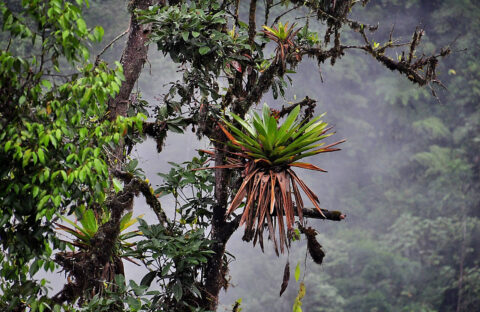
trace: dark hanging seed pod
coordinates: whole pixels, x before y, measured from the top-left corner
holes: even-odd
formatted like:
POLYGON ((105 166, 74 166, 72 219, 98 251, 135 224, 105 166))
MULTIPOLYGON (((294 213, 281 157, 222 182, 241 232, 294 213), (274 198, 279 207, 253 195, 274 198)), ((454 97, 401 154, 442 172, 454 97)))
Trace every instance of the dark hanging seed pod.
POLYGON ((315 236, 307 236, 308 244, 307 242, 307 247, 310 254, 315 263, 320 264, 318 265, 322 264, 325 254, 321 246, 316 239, 315 236))
POLYGON ((322 248, 320 244, 316 239, 316 235, 317 235, 316 231, 311 227, 306 228, 299 224, 299 228, 302 233, 306 235, 307 241, 307 248, 310 255, 314 261, 314 262, 318 264, 322 264, 325 253, 322 248))

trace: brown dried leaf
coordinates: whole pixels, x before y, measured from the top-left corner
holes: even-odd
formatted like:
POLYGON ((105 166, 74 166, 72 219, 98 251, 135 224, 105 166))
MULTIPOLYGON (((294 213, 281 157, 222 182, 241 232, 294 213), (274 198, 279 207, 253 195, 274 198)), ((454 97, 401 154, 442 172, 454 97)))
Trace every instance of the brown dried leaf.
POLYGON ((287 229, 289 230, 293 228, 294 220, 293 206, 291 201, 291 197, 289 191, 289 179, 286 178, 286 175, 284 171, 277 173, 277 178, 280 190, 282 196, 283 208, 286 217, 287 225, 287 229))
POLYGON ((284 269, 283 281, 281 287, 281 289, 279 295, 280 296, 282 295, 288 286, 289 281, 290 277, 290 270, 289 261, 287 261, 287 262, 284 269))
POLYGON ((240 224, 241 226, 246 220, 247 224, 247 228, 249 226, 251 222, 255 222, 253 221, 255 220, 248 217, 249 213, 249 211, 252 207, 253 210, 253 200, 258 198, 259 183, 261 179, 264 174, 264 172, 258 172, 258 173, 254 175, 254 181, 252 186, 251 184, 251 189, 248 190, 248 198, 247 203, 244 210, 243 215, 241 219, 240 224))
POLYGON ((285 252, 284 251, 284 246, 286 246, 286 241, 285 228, 283 218, 283 211, 281 208, 284 204, 282 199, 281 198, 280 194, 277 193, 278 199, 277 204, 276 202, 275 208, 277 216, 279 231, 279 241, 281 253, 285 252))
POLYGON ((268 211, 269 205, 269 195, 267 191, 269 187, 269 183, 270 177, 269 175, 265 174, 262 178, 260 186, 260 195, 259 201, 257 207, 258 218, 258 222, 255 240, 254 241, 254 246, 256 241, 257 237, 259 237, 259 242, 263 252, 263 232, 265 221, 265 216, 268 211))
POLYGON ((297 210, 298 215, 300 223, 301 222, 303 222, 303 208, 304 206, 302 198, 297 185, 295 182, 295 181, 290 174, 288 174, 289 178, 290 178, 294 193, 297 210))
POLYGON ((279 255, 276 239, 274 230, 272 221, 271 216, 268 212, 266 215, 266 216, 269 232, 270 238, 273 240, 274 244, 275 251, 277 255, 278 257, 279 255))
POLYGON ((270 170, 271 191, 270 196, 271 194, 270 203, 270 214, 272 214, 274 209, 275 199, 275 183, 276 179, 275 176, 276 176, 274 172, 270 170))
POLYGON ((237 193, 230 206, 226 214, 228 215, 229 214, 233 211, 239 206, 246 194, 246 187, 251 179, 259 169, 255 169, 255 170, 245 177, 245 178, 237 193))
POLYGON ((319 202, 318 198, 305 184, 301 179, 299 179, 293 171, 289 169, 288 171, 295 180, 298 183, 309 198, 316 208, 324 218, 326 218, 318 204, 319 202))

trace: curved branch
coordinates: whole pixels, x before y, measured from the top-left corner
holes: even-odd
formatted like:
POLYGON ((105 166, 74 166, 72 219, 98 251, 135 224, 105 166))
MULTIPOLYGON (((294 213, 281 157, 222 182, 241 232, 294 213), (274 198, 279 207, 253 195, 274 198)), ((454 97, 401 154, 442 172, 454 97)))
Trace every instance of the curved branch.
POLYGON ((113 175, 122 180, 127 184, 124 188, 123 193, 129 194, 133 194, 138 195, 140 192, 145 198, 146 202, 152 209, 156 215, 159 221, 162 225, 167 226, 170 222, 163 209, 159 200, 155 196, 151 187, 149 183, 137 177, 130 173, 117 170, 113 171, 113 175))
POLYGON ((304 99, 299 102, 295 103, 292 104, 286 107, 282 105, 282 107, 278 114, 280 118, 285 116, 289 114, 295 107, 300 106, 300 108, 305 107, 306 107, 303 118, 307 123, 313 116, 314 110, 316 106, 317 101, 306 96, 304 99))

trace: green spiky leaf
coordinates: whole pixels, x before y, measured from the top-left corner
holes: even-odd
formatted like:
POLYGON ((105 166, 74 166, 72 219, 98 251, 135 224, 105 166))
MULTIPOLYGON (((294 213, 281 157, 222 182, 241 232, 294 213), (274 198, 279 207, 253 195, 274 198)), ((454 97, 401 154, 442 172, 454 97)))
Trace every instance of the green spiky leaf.
POLYGON ((234 113, 230 113, 231 117, 241 126, 239 128, 223 118, 223 122, 227 128, 223 129, 233 144, 228 144, 239 151, 244 153, 245 157, 255 160, 275 165, 284 165, 305 157, 311 156, 323 152, 320 148, 324 144, 318 142, 333 134, 328 132, 327 123, 320 120, 325 114, 316 117, 307 122, 297 120, 301 109, 298 105, 291 110, 283 123, 279 124, 268 105, 264 103, 261 116, 257 112, 253 112, 250 118, 244 119, 234 113))

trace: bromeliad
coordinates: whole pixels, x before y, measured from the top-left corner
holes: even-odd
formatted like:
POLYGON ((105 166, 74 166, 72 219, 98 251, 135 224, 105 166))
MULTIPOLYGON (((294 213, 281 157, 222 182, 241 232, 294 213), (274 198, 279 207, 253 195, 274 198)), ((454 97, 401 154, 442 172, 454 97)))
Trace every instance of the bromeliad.
POLYGON ((301 106, 296 106, 285 119, 284 123, 279 126, 277 120, 266 103, 261 117, 254 111, 249 119, 245 120, 233 113, 229 113, 241 128, 236 126, 224 118, 219 126, 229 140, 228 145, 236 151, 231 153, 233 157, 229 157, 229 164, 209 168, 243 168, 243 181, 231 203, 227 211, 227 215, 239 208, 245 198, 243 214, 239 225, 246 224, 244 239, 248 241, 254 238, 254 246, 258 240, 263 251, 263 231, 266 225, 278 255, 277 239, 275 235, 275 229, 278 225, 280 251, 283 253, 294 233, 295 214, 303 224, 303 215, 302 210, 304 206, 299 187, 303 190, 318 211, 323 215, 318 198, 310 188, 297 176, 291 167, 297 167, 311 170, 327 172, 311 163, 299 162, 306 157, 339 150, 335 146, 345 141, 343 140, 327 145, 319 142, 333 134, 327 132, 332 128, 320 119, 326 114, 318 116, 307 122, 297 120, 301 106))
POLYGON ((295 48, 295 44, 293 40, 301 28, 295 29, 296 24, 292 24, 290 28, 287 21, 284 25, 280 21, 277 26, 273 26, 273 28, 266 26, 261 26, 265 29, 261 32, 263 32, 267 38, 277 43, 276 54, 274 62, 276 62, 280 60, 283 68, 285 71, 287 53, 295 48))
MULTIPOLYGON (((79 206, 77 214, 75 214, 79 221, 74 222, 64 216, 58 216, 66 223, 72 227, 60 223, 56 223, 57 229, 73 236, 73 240, 69 241, 61 240, 70 245, 73 251, 66 251, 57 253, 55 259, 56 262, 61 264, 68 275, 69 284, 74 283, 81 286, 86 280, 84 276, 88 272, 82 272, 87 262, 91 260, 92 251, 95 247, 93 242, 101 226, 110 221, 110 213, 105 213, 97 217, 92 209, 86 209, 79 206)), ((90 287, 96 287, 101 290, 103 283, 113 283, 116 274, 120 274, 124 275, 124 270, 122 258, 138 265, 136 261, 126 256, 127 253, 133 251, 135 243, 127 241, 142 234, 138 229, 126 233, 127 228, 135 224, 143 215, 133 218, 131 210, 121 218, 119 226, 120 233, 115 243, 112 256, 105 265, 102 271, 98 272, 98 280, 96 285, 87 285, 90 287)))

